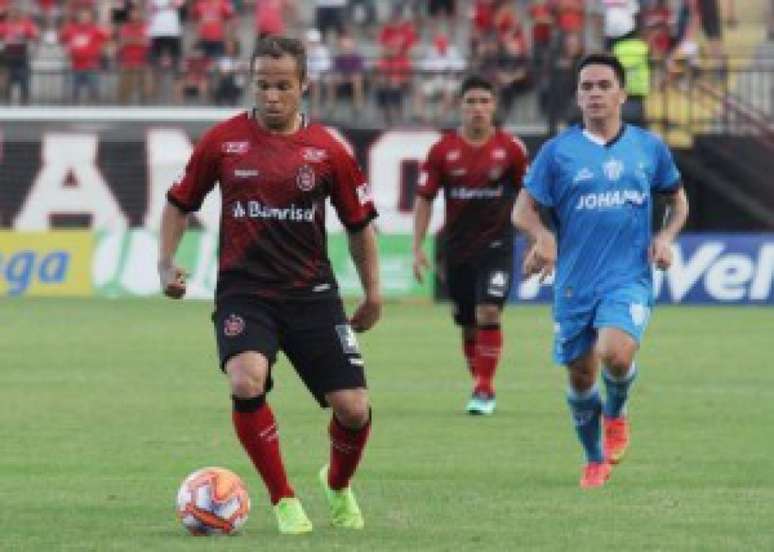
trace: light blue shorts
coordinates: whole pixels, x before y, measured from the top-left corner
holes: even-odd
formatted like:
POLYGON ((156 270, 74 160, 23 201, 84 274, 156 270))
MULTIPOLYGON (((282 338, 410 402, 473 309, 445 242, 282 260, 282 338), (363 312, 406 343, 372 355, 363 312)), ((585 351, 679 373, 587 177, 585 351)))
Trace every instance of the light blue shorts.
POLYGON ((565 365, 586 353, 595 343, 599 329, 605 327, 613 327, 624 331, 633 337, 639 345, 649 321, 653 301, 651 291, 639 285, 623 287, 607 293, 596 301, 590 309, 582 311, 561 312, 558 308, 555 313, 554 338, 554 362, 565 365))

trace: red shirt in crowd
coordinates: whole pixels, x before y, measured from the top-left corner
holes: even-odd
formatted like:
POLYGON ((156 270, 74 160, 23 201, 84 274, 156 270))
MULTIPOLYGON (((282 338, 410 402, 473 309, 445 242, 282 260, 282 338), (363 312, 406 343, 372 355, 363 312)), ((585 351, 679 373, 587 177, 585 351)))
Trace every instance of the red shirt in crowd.
POLYGON ((129 22, 122 25, 119 31, 119 37, 121 44, 118 54, 118 59, 120 67, 125 68, 139 68, 147 66, 149 49, 149 38, 147 28, 147 24, 143 21, 129 22))
POLYGON ((255 19, 256 33, 259 35, 282 35, 285 31, 285 25, 283 15, 286 0, 256 0, 255 11, 255 19))
POLYGON ((393 48, 403 54, 407 53, 414 45, 417 41, 417 34, 413 23, 409 21, 403 21, 399 22, 389 22, 384 25, 380 32, 379 41, 381 45, 393 48))
POLYGON ((585 8, 583 0, 553 0, 552 2, 556 15, 557 25, 562 32, 569 33, 582 32, 584 29, 584 20, 585 8))
POLYGON ((399 87, 408 83, 411 76, 411 62, 407 54, 403 53, 393 56, 386 56, 379 59, 378 64, 378 69, 381 74, 385 76, 389 85, 393 87, 399 87))
POLYGON ((4 45, 4 53, 7 58, 26 58, 27 52, 27 42, 38 39, 39 33, 38 28, 32 20, 26 17, 15 20, 10 20, 0 21, 0 40, 4 45))
POLYGON ((194 16, 199 21, 198 32, 199 39, 207 41, 219 42, 224 40, 225 34, 226 20, 230 18, 234 15, 234 10, 230 0, 198 0, 194 6, 194 16))
POLYGON ((532 27, 532 40, 535 45, 539 44, 544 45, 550 43, 552 31, 551 26, 552 17, 548 6, 544 3, 535 3, 528 9, 533 22, 532 27))
POLYGON ((93 23, 84 24, 74 23, 68 23, 63 26, 60 35, 60 39, 67 49, 70 56, 72 68, 76 70, 93 70, 98 69, 103 48, 109 37, 108 31, 93 23))

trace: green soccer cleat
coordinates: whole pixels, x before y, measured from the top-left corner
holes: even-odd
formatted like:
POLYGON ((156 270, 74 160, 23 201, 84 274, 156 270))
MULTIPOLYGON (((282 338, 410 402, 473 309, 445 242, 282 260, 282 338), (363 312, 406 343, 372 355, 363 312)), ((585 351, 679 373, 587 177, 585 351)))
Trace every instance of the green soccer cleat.
POLYGON ((495 412, 496 402, 494 396, 483 395, 479 393, 475 393, 466 405, 466 413, 473 415, 491 415, 495 412))
POLYGON ((307 533, 312 531, 313 527, 302 506, 300 501, 295 497, 287 497, 281 499, 274 507, 274 512, 276 516, 279 530, 282 534, 294 535, 307 533))
POLYGON ((361 529, 365 526, 363 516, 350 486, 348 486, 340 490, 335 490, 330 488, 328 482, 328 465, 326 465, 319 471, 319 478, 330 509, 331 517, 331 525, 338 528, 361 529))

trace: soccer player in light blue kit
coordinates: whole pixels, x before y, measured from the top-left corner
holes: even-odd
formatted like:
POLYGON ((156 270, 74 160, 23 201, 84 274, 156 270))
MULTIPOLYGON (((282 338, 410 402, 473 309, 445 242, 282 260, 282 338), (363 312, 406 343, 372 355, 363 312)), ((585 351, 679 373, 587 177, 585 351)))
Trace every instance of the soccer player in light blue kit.
POLYGON ((625 410, 628 393, 637 373, 634 357, 647 324, 653 300, 651 263, 661 270, 669 267, 672 259, 671 244, 688 218, 688 204, 679 175, 666 144, 648 131, 623 123, 620 110, 626 98, 624 69, 615 58, 606 54, 590 54, 578 64, 577 100, 583 116, 583 124, 570 128, 544 144, 528 172, 513 212, 513 224, 530 238, 532 245, 524 259, 524 273, 539 274, 542 281, 556 269, 554 288, 554 359, 568 368, 569 383, 567 399, 579 439, 587 460, 580 483, 583 488, 602 487, 610 476, 611 466, 621 460, 629 443, 629 425, 625 410), (667 206, 663 227, 653 236, 650 230, 654 193, 665 198, 667 206), (604 405, 596 382, 600 362, 606 394, 604 405))

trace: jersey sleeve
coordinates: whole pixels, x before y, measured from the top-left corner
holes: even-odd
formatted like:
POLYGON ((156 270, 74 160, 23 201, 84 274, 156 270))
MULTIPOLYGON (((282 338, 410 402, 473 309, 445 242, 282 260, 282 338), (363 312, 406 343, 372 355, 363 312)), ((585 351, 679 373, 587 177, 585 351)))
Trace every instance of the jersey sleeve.
POLYGON ((511 136, 511 145, 513 162, 513 173, 514 177, 513 184, 518 191, 523 185, 524 177, 529 164, 528 159, 528 152, 526 146, 521 139, 515 136, 511 136))
POLYGON ((536 157, 528 169, 524 178, 524 186, 532 197, 539 203, 547 207, 553 207, 555 204, 554 192, 555 188, 555 172, 553 169, 553 160, 554 142, 552 141, 541 147, 536 157))
POLYGON ((215 148, 217 143, 213 135, 213 131, 208 131, 198 143, 188 161, 181 178, 175 181, 167 193, 167 200, 176 206, 184 212, 192 212, 198 210, 207 194, 212 190, 218 178, 218 160, 215 148))
POLYGON ((671 152, 665 143, 661 139, 656 139, 655 144, 655 165, 654 178, 651 187, 653 191, 665 193, 674 192, 679 187, 681 175, 674 162, 671 152))
POLYGON ((331 188, 331 202, 336 210, 339 218, 348 231, 355 232, 363 228, 378 215, 373 202, 370 186, 354 158, 340 147, 333 151, 332 160, 334 172, 331 188))
POLYGON ((442 156, 440 143, 436 143, 430 150, 425 161, 421 164, 418 184, 416 194, 431 201, 435 198, 441 185, 442 179, 442 163, 441 165, 442 156))

